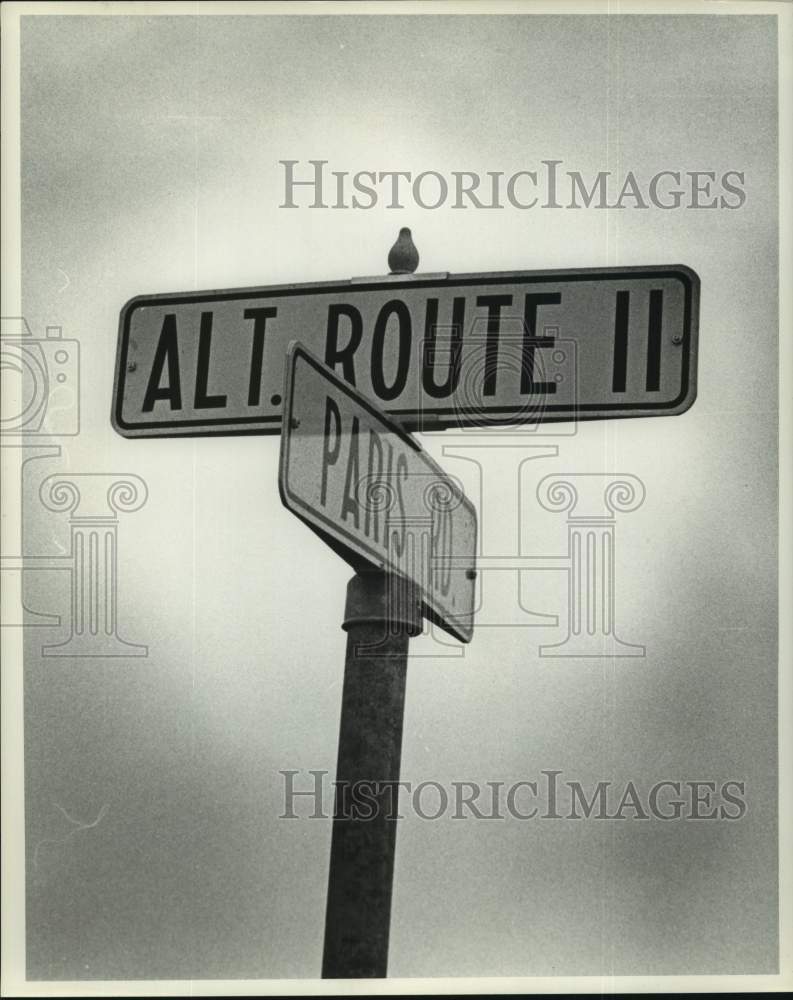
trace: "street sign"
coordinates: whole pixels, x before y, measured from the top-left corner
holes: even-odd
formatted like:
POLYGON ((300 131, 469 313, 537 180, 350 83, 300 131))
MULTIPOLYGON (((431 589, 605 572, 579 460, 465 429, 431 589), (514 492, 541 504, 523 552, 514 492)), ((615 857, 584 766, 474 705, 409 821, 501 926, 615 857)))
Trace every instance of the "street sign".
POLYGON ((288 347, 285 386, 284 422, 279 469, 279 486, 283 503, 358 570, 373 569, 392 574, 416 588, 425 616, 464 642, 471 640, 473 632, 477 514, 458 483, 442 470, 408 433, 296 341, 288 347))
POLYGON ((281 433, 283 365, 287 345, 296 335, 334 371, 406 427, 424 429, 683 413, 695 401, 699 279, 687 266, 664 266, 462 274, 392 275, 380 278, 223 291, 140 296, 125 304, 120 317, 112 421, 118 432, 129 437, 222 434, 281 433))

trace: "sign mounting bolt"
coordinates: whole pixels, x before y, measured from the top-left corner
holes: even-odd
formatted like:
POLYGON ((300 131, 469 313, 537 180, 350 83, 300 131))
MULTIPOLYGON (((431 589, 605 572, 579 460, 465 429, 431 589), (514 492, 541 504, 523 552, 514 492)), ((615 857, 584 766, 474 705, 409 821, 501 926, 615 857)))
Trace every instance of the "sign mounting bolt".
POLYGON ((679 334, 675 334, 671 339, 673 344, 678 345, 682 344, 683 340, 683 336, 679 334))
POLYGON ((137 370, 137 363, 133 361, 132 361, 128 363, 127 367, 127 371, 131 373, 137 370))
POLYGON ((300 427, 301 420, 295 417, 291 417, 290 422, 290 428, 294 430, 300 427))

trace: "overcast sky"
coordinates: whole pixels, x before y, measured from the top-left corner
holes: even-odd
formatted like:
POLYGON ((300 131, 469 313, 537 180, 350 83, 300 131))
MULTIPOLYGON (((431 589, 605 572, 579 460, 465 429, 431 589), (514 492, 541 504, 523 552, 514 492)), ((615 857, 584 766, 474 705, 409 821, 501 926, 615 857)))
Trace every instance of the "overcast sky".
MULTIPOLYGON (((335 768, 344 648, 341 621, 349 569, 281 505, 277 488, 278 438, 128 441, 114 433, 109 418, 118 311, 135 294, 330 279, 385 273, 387 252, 400 226, 411 225, 424 272, 681 263, 696 269, 702 281, 699 398, 685 416, 560 427, 528 438, 489 437, 480 457, 487 490, 498 484, 498 507, 483 505, 470 432, 423 438, 428 451, 463 481, 479 512, 490 555, 563 556, 568 542, 565 515, 545 512, 534 499, 538 480, 551 473, 630 472, 646 485, 646 503, 617 520, 616 621, 622 639, 647 646, 644 659, 546 659, 537 647, 563 640, 567 609, 565 574, 541 570, 518 578, 483 580, 498 592, 469 648, 420 640, 409 668, 402 778, 517 782, 553 768, 578 781, 744 780, 749 809, 740 823, 402 821, 398 835, 390 969, 392 976, 771 972, 776 962, 776 200, 776 40, 774 19, 763 17, 184 17, 25 17, 22 33, 23 311, 35 333, 54 323, 81 346, 81 432, 54 458, 27 467, 28 541, 37 552, 69 548, 67 517, 44 511, 37 498, 40 478, 55 471, 137 473, 150 490, 143 510, 119 517, 119 634, 150 649, 146 659, 56 660, 40 657, 41 634, 29 638, 26 663, 27 849, 69 831, 55 804, 90 821, 106 806, 102 823, 61 845, 44 845, 28 873, 29 974, 34 978, 309 977, 319 975, 330 828, 326 822, 281 820, 281 769, 335 768), (336 170, 529 170, 552 158, 581 173, 674 170, 744 171, 747 200, 740 210, 504 211, 283 209, 282 159, 323 158, 336 170), (560 626, 530 627, 526 609, 560 617, 560 626)), ((68 574, 30 574, 29 605, 68 618, 68 574)))

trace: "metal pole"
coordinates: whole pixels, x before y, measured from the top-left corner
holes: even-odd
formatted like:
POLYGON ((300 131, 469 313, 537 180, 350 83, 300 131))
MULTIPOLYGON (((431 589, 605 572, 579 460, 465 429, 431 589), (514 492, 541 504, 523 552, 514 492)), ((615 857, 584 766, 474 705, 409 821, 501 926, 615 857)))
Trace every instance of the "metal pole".
POLYGON ((358 574, 349 581, 343 627, 348 633, 342 701, 322 971, 323 978, 379 978, 387 975, 388 947, 396 833, 397 802, 409 636, 421 632, 421 609, 414 590, 400 580, 379 571, 358 574))

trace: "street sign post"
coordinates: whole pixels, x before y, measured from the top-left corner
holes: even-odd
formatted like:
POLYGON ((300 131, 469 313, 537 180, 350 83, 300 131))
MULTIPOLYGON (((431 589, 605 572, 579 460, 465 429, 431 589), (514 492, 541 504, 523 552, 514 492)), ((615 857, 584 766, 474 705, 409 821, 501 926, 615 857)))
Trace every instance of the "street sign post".
POLYGON ((398 811, 398 798, 409 638, 421 631, 421 617, 413 594, 408 590, 403 601, 395 603, 389 574, 362 571, 349 580, 343 625, 347 637, 338 748, 322 966, 322 978, 384 978, 387 974, 389 936, 398 811))
POLYGON ((457 483, 447 476, 406 432, 302 346, 293 341, 287 352, 284 417, 278 482, 283 503, 359 571, 348 586, 344 625, 348 634, 342 702, 322 973, 326 979, 386 976, 403 717, 409 637, 420 633, 422 613, 463 641, 470 641, 473 633, 477 514, 457 483), (365 785, 366 810, 355 811, 365 785))
POLYGON ((119 433, 129 437, 223 434, 276 434, 281 432, 283 367, 287 344, 296 336, 338 374, 409 429, 429 430, 463 426, 680 414, 695 400, 699 279, 687 266, 661 266, 460 274, 395 274, 378 278, 221 291, 139 296, 125 305, 120 316, 112 421, 119 433))

